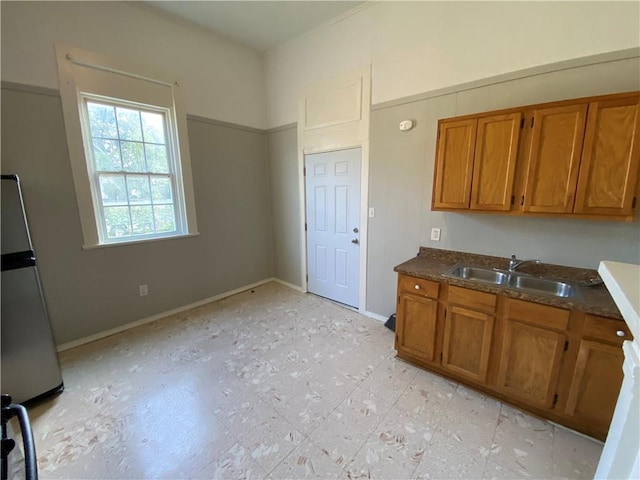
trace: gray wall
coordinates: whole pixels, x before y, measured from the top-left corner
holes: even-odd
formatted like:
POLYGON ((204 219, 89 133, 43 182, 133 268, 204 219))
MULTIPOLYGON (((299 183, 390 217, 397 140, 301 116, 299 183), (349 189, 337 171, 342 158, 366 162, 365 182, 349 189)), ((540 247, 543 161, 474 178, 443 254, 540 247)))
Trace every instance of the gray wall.
POLYGON ((540 258, 543 262, 596 269, 601 260, 640 263, 640 222, 627 223, 553 218, 518 218, 487 214, 461 214, 431 211, 432 184, 438 119, 471 113, 572 98, 640 89, 640 62, 637 58, 541 74, 398 105, 374 107, 371 120, 370 187, 370 206, 376 207, 376 217, 370 220, 367 292, 367 310, 386 316, 395 311, 396 276, 392 267, 416 255, 419 245, 507 257, 513 252, 522 258, 540 258), (399 131, 398 124, 403 119, 415 119, 417 128, 405 133, 399 131), (441 242, 430 241, 431 227, 442 228, 441 242))
MULTIPOLYGON (((430 211, 437 125, 437 119, 471 113, 586 96, 636 90, 640 89, 640 61, 636 58, 554 71, 553 66, 536 69, 525 77, 477 87, 451 88, 447 94, 426 94, 373 107, 371 119, 369 205, 375 208, 376 215, 369 222, 367 272, 367 310, 386 317, 395 310, 396 275, 392 267, 416 255, 419 245, 507 257, 514 252, 521 258, 537 258, 549 263, 590 268, 596 268, 602 259, 640 263, 640 224, 555 218, 519 218, 488 214, 461 214, 430 211), (398 123, 406 119, 416 120, 416 127, 408 132, 399 132, 398 123), (431 227, 442 228, 441 242, 431 242, 430 236, 431 227)), ((275 250, 280 252, 275 259, 276 277, 283 278, 279 272, 300 272, 299 244, 300 240, 298 208, 284 201, 295 202, 298 194, 296 147, 296 132, 294 128, 269 135, 273 209, 275 250), (272 187, 277 180, 278 191, 272 187)), ((300 281, 286 280, 299 285, 300 281)))
POLYGON ((300 234, 300 206, 298 182, 297 137, 296 124, 268 132, 268 150, 272 215, 272 223, 274 251, 274 277, 297 286, 302 286, 301 275, 300 252, 301 241, 300 234))
POLYGON ((60 98, 55 91, 32 89, 21 91, 3 83, 2 96, 2 173, 18 173, 22 180, 26 206, 55 337, 58 344, 71 341, 244 286, 271 277, 273 273, 272 241, 266 141, 264 132, 189 117, 188 128, 198 223, 200 235, 192 238, 172 239, 135 245, 82 250, 82 237, 68 153, 60 98), (149 296, 138 297, 138 284, 149 284, 149 296))

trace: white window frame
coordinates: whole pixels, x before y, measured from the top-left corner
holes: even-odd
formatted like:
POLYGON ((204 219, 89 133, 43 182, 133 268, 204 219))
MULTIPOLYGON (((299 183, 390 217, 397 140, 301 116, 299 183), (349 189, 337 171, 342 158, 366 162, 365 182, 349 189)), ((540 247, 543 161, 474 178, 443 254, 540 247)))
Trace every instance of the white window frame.
POLYGON ((72 171, 83 235, 83 249, 128 244, 198 235, 192 177, 186 125, 186 119, 179 82, 170 79, 166 74, 143 67, 64 45, 57 44, 56 49, 62 103, 72 171), (130 235, 117 238, 109 238, 104 226, 101 195, 96 173, 86 104, 87 100, 131 107, 137 109, 161 112, 165 114, 165 122, 167 146, 170 151, 170 169, 174 179, 173 183, 174 207, 176 219, 176 232, 130 235))

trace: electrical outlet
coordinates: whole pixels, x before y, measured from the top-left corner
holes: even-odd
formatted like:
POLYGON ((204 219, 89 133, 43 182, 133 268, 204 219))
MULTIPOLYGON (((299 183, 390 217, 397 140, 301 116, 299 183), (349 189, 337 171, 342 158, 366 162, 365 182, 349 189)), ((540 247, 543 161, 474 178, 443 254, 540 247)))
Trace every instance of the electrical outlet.
POLYGON ((434 241, 440 241, 441 231, 441 229, 439 228, 432 228, 431 231, 431 240, 434 241))
POLYGON ((147 296, 148 294, 148 285, 146 284, 142 284, 144 285, 139 285, 139 296, 147 296))

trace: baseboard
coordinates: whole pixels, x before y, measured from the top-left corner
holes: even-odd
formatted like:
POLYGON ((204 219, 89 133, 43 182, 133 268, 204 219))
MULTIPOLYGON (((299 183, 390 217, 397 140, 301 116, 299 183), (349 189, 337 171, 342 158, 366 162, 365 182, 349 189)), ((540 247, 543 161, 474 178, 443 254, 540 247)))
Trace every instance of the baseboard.
POLYGON ((274 277, 271 280, 287 287, 300 292, 303 292, 302 287, 293 284, 274 277))
POLYGON ((366 316, 381 322, 385 322, 389 319, 388 318, 381 315, 368 311, 361 311, 360 313, 366 316))
POLYGON ((67 350, 98 340, 130 329, 194 308, 240 293, 265 284, 274 281, 284 284, 292 288, 300 290, 299 288, 285 283, 272 277, 261 281, 257 282, 229 291, 183 306, 163 312, 101 332, 69 342, 57 346, 57 351, 60 352, 67 350))

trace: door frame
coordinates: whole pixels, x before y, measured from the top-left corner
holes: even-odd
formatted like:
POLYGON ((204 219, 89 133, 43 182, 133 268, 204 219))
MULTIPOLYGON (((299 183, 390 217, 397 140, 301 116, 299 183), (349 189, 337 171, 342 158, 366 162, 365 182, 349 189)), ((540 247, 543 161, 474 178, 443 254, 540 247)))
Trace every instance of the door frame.
POLYGON ((358 311, 362 313, 366 312, 366 286, 368 230, 368 202, 369 168, 369 139, 365 141, 352 144, 346 144, 335 147, 323 148, 318 147, 309 149, 299 148, 298 160, 299 174, 300 207, 301 215, 300 223, 301 241, 301 267, 302 289, 303 293, 308 293, 308 284, 307 277, 308 273, 307 236, 306 224, 307 220, 306 213, 306 180, 304 172, 306 167, 306 155, 339 151, 357 148, 361 149, 360 187, 359 228, 360 241, 359 258, 359 286, 358 311))
MULTIPOLYGON (((300 219, 299 228, 301 243, 300 261, 301 269, 301 289, 303 293, 308 293, 308 271, 306 217, 306 179, 304 174, 306 166, 305 156, 310 154, 325 153, 356 148, 361 148, 360 189, 360 235, 358 312, 366 314, 368 230, 369 166, 370 147, 369 136, 371 96, 371 66, 367 65, 339 76, 310 85, 301 92, 298 99, 297 145, 300 219), (322 96, 330 101, 332 92, 349 90, 355 93, 353 98, 357 103, 357 108, 324 122, 321 118, 313 125, 307 125, 309 106, 307 100, 322 96)), ((329 115, 337 113, 333 110, 329 115)))

